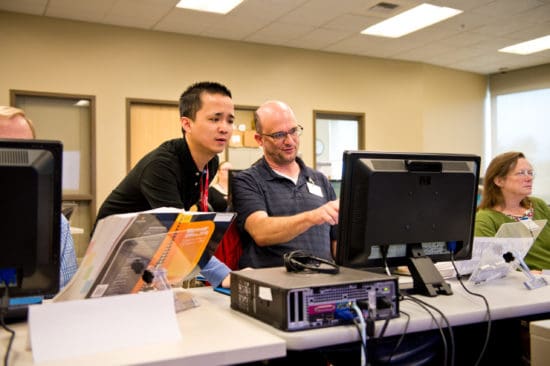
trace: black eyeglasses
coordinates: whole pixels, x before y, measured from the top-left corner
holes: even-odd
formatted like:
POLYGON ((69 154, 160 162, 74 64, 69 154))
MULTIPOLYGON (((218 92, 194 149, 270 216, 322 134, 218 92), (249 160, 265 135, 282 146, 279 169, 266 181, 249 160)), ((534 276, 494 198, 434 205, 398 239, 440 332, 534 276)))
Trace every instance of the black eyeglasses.
POLYGON ((277 132, 270 134, 260 134, 263 136, 267 136, 278 142, 283 142, 289 134, 292 137, 296 137, 301 135, 303 131, 303 127, 299 125, 287 131, 283 131, 277 132))

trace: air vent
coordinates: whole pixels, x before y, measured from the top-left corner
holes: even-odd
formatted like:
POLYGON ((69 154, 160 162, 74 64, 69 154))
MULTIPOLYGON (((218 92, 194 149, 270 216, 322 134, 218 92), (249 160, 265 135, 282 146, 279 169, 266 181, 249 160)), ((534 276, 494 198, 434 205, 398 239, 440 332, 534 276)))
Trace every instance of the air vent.
POLYGON ((384 11, 388 12, 393 10, 400 6, 399 5, 387 2, 380 2, 370 8, 369 10, 378 11, 384 11))
POLYGON ((22 165, 20 164, 26 165, 29 161, 28 152, 23 150, 11 149, 5 150, 0 150, 0 161, 2 164, 13 165, 22 165))

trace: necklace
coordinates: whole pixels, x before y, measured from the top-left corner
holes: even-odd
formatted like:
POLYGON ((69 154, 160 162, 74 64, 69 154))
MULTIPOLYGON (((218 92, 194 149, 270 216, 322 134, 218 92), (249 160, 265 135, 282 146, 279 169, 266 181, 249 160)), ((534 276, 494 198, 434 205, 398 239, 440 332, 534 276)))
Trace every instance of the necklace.
POLYGON ((508 213, 504 213, 506 216, 514 220, 515 221, 519 221, 523 220, 532 219, 534 214, 534 209, 533 211, 532 203, 529 208, 521 215, 517 215, 508 213))

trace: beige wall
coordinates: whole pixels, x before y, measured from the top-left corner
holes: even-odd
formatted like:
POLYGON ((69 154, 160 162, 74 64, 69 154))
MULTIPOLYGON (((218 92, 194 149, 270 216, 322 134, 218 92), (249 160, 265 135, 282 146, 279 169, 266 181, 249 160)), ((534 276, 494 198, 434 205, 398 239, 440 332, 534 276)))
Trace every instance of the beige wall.
POLYGON ((459 152, 482 155, 483 149, 483 124, 486 77, 479 75, 415 63, 318 52, 123 28, 0 12, 0 39, 3 49, 0 65, 0 104, 9 104, 9 89, 96 95, 97 177, 98 205, 126 173, 126 98, 177 100, 181 92, 191 83, 202 80, 214 80, 224 83, 232 90, 235 103, 242 105, 258 105, 267 99, 282 99, 292 106, 305 129, 301 148, 304 159, 310 164, 313 160, 312 110, 361 112, 366 114, 365 140, 367 149, 394 151, 459 152))
POLYGON ((507 72, 500 73, 491 75, 490 80, 490 90, 492 96, 503 94, 527 91, 532 90, 550 88, 550 63, 538 66, 507 72))

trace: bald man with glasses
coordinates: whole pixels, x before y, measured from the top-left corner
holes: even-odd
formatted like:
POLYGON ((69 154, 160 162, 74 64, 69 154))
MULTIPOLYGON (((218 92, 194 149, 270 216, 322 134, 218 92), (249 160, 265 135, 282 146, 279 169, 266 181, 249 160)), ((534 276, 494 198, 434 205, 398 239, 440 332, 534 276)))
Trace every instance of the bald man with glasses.
POLYGON ((293 111, 286 103, 279 101, 268 101, 258 108, 255 114, 256 133, 254 138, 263 149, 264 156, 251 167, 234 176, 232 182, 232 201, 234 210, 238 213, 237 220, 244 251, 239 263, 240 268, 251 267, 255 268, 280 266, 284 265, 283 255, 298 249, 317 257, 332 260, 332 250, 336 244, 336 226, 338 218, 339 203, 333 188, 327 178, 321 173, 306 166, 298 156, 300 139, 303 129, 297 122, 293 111))

